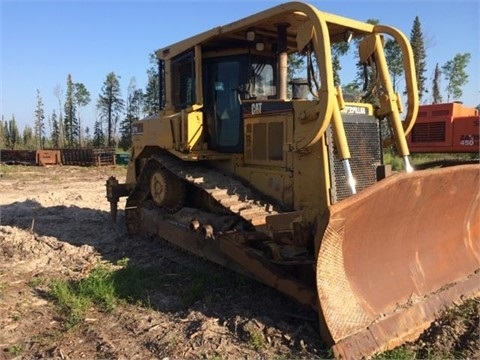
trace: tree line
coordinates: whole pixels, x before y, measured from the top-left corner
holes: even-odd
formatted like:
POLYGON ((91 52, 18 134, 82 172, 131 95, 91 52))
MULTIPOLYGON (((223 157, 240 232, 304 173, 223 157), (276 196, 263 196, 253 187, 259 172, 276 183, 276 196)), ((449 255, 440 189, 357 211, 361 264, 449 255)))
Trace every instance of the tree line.
POLYGON ((95 104, 98 116, 93 125, 93 129, 87 126, 82 126, 82 117, 81 110, 91 102, 91 94, 82 82, 74 82, 72 75, 67 74, 65 95, 59 84, 52 90, 58 102, 58 109, 53 109, 50 116, 46 117, 43 101, 40 91, 36 91, 36 103, 33 126, 27 124, 20 135, 15 115, 6 121, 3 115, 0 121, 0 148, 15 149, 50 149, 96 147, 120 147, 126 150, 131 147, 131 124, 145 116, 154 114, 159 112, 158 86, 158 70, 154 55, 150 53, 149 58, 151 65, 147 72, 148 81, 145 90, 137 88, 135 78, 131 79, 128 86, 126 99, 122 98, 120 83, 121 77, 113 72, 107 74, 95 104), (46 133, 46 127, 47 123, 50 129, 50 137, 46 133), (121 130, 117 135, 117 128, 121 130))
MULTIPOLYGON (((131 145, 131 135, 132 123, 147 115, 159 113, 159 93, 158 70, 154 54, 149 54, 150 67, 147 71, 148 80, 144 91, 136 86, 135 78, 130 79, 126 99, 122 98, 118 75, 112 72, 107 75, 96 103, 96 108, 99 115, 94 124, 93 131, 88 126, 83 129, 81 121, 81 109, 91 102, 90 93, 82 82, 74 82, 70 73, 67 77, 65 98, 59 85, 53 90, 58 102, 58 113, 54 109, 48 119, 51 135, 47 138, 45 130, 46 121, 43 100, 37 88, 37 100, 33 128, 27 124, 21 136, 14 115, 8 120, 0 119, 0 148, 15 149, 95 147, 120 147, 127 150, 131 145), (117 126, 121 132, 117 136, 117 126)), ((460 53, 442 65, 437 63, 433 73, 433 79, 430 86, 427 82, 426 47, 419 16, 414 19, 410 35, 410 42, 412 46, 420 101, 424 103, 440 103, 444 101, 440 83, 442 76, 446 81, 445 89, 447 102, 459 99, 463 94, 462 88, 468 81, 469 77, 465 70, 471 58, 471 53, 460 53)), ((369 102, 375 105, 374 91, 376 74, 372 68, 366 68, 361 64, 357 64, 357 72, 354 80, 344 85, 341 84, 340 73, 341 69, 341 58, 351 50, 350 44, 346 42, 332 45, 332 58, 335 84, 340 85, 348 100, 369 102)), ((401 91, 397 88, 404 71, 401 51, 397 43, 392 39, 385 39, 385 53, 395 91, 401 91)), ((303 69, 305 60, 298 56, 289 56, 289 74, 290 78, 303 69)), ((379 19, 368 19, 369 24, 379 24, 379 19)), ((361 39, 352 42, 356 50, 361 39)))

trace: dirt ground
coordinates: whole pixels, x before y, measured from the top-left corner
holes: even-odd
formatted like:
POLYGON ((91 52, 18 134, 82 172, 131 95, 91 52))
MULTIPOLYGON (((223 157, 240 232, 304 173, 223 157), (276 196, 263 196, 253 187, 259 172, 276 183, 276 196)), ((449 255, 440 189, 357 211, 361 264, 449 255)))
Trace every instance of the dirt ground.
MULTIPOLYGON (((315 314, 270 288, 170 247, 161 240, 127 235, 123 223, 123 211, 119 210, 118 224, 110 222, 109 205, 105 197, 105 181, 112 174, 123 182, 126 170, 122 167, 87 168, 63 166, 39 167, 4 166, 0 175, 0 359, 260 359, 306 359, 331 357, 331 353, 320 340, 315 314), (148 297, 126 298, 109 312, 94 305, 87 310, 80 324, 67 329, 64 316, 49 294, 49 285, 56 279, 78 280, 84 278, 96 267, 111 265, 128 258, 129 264, 139 267, 154 267, 162 279, 162 287, 149 289, 148 297)), ((410 345, 411 351, 432 350, 454 357, 480 358, 478 305, 477 301, 462 320, 450 319, 439 320, 415 343, 410 345)), ((120 210, 124 205, 124 200, 119 203, 120 210)))

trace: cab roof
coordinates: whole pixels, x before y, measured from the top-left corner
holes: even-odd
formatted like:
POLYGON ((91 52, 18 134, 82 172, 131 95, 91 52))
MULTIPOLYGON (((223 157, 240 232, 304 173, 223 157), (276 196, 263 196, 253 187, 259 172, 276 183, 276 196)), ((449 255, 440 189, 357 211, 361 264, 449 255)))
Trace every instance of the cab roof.
POLYGON ((157 58, 165 60, 176 56, 197 45, 201 45, 204 51, 218 51, 231 48, 248 47, 250 42, 246 37, 247 31, 251 30, 255 32, 256 40, 266 43, 276 43, 279 25, 285 25, 287 29, 287 52, 297 51, 297 34, 300 27, 307 23, 312 16, 316 16, 327 24, 330 41, 335 42, 343 41, 346 33, 350 31, 357 35, 372 33, 373 25, 355 20, 319 11, 314 6, 301 2, 289 2, 271 8, 223 26, 219 26, 163 48, 156 51, 157 58))

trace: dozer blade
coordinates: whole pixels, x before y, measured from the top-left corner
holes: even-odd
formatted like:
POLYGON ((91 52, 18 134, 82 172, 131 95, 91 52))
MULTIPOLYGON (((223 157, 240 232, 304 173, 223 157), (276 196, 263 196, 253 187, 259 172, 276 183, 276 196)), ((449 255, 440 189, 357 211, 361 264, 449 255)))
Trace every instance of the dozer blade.
POLYGON ((415 340, 445 308, 464 299, 480 295, 480 214, 479 207, 480 165, 466 165, 440 169, 420 171, 409 174, 398 174, 384 180, 359 194, 332 206, 330 210, 328 225, 320 244, 317 265, 317 286, 320 308, 319 314, 321 327, 324 337, 331 340, 336 357, 357 359, 393 348, 405 342, 415 340))

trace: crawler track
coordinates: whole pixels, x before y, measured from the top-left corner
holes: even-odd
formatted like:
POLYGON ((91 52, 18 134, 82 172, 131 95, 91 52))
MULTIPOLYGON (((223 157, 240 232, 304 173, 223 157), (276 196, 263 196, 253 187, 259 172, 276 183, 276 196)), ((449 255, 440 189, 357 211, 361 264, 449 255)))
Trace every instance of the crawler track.
MULTIPOLYGON (((155 166, 159 164, 167 169, 179 178, 206 192, 225 209, 239 216, 256 227, 260 227, 265 225, 266 217, 280 212, 278 208, 273 204, 258 196, 249 188, 239 181, 225 175, 213 169, 207 167, 197 162, 186 162, 165 153, 152 156, 149 160, 155 160, 155 166)), ((127 200, 126 209, 126 215, 127 229, 132 233, 137 233, 139 225, 138 212, 136 210, 149 197, 148 188, 149 175, 153 169, 152 161, 148 161, 139 177, 139 181, 135 189, 130 195, 127 200)))

